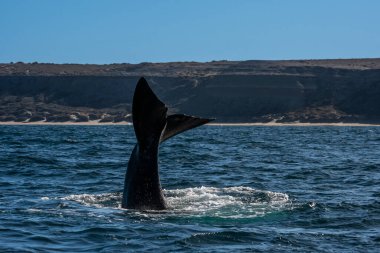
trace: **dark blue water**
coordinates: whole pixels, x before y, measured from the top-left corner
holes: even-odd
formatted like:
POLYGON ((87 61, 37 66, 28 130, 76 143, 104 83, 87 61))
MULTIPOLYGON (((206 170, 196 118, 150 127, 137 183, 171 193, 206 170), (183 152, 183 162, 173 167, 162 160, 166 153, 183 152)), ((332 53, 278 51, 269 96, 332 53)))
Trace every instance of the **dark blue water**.
POLYGON ((0 252, 123 252, 127 251, 174 252, 379 252, 380 246, 380 127, 233 127, 205 126, 177 136, 163 144, 160 151, 161 181, 171 208, 166 211, 141 212, 121 209, 120 204, 125 170, 135 139, 132 127, 128 126, 0 126, 0 252))

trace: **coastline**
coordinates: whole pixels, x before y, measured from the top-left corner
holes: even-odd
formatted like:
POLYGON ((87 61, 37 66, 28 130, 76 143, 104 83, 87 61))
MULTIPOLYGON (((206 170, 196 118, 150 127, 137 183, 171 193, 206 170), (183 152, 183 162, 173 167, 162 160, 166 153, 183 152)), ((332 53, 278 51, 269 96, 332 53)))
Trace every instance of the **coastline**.
POLYGON ((0 122, 0 125, 58 125, 77 125, 90 126, 95 125, 93 126, 110 125, 133 125, 131 124, 133 123, 124 121, 122 122, 99 122, 99 120, 91 120, 93 121, 79 122, 66 121, 64 122, 48 122, 44 121, 28 122, 18 122, 12 121, 0 122))
MULTIPOLYGON (((271 126, 275 127, 284 126, 295 126, 299 127, 316 126, 333 126, 356 127, 370 127, 368 126, 380 127, 380 124, 358 123, 345 123, 341 122, 333 123, 302 123, 298 122, 286 123, 280 123, 273 121, 272 122, 260 123, 209 123, 205 125, 212 126, 232 126, 230 127, 237 126, 271 126)), ((62 126, 67 125, 90 126, 94 126, 117 125, 123 125, 132 126, 132 123, 124 121, 122 122, 99 122, 97 119, 92 121, 82 122, 69 122, 71 121, 63 122, 48 122, 44 121, 28 122, 18 122, 12 121, 0 122, 0 125, 10 125, 8 126, 17 125, 51 125, 62 126)))
POLYGON ((345 123, 341 122, 333 123, 303 123, 297 122, 287 123, 269 122, 267 123, 210 123, 206 125, 221 126, 271 126, 275 127, 284 126, 295 126, 299 127, 318 126, 343 126, 348 127, 346 126, 355 127, 362 127, 375 126, 379 128, 380 124, 357 123, 345 123))

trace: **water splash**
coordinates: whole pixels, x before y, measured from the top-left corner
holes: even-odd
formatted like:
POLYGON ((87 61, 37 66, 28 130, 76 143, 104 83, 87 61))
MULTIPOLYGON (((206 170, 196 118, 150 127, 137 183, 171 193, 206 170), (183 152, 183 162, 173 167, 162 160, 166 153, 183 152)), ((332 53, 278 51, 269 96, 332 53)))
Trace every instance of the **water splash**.
MULTIPOLYGON (((173 215, 180 216, 231 218, 249 218, 260 217, 270 213, 287 209, 291 207, 291 202, 287 194, 275 192, 258 190, 248 187, 228 187, 224 188, 206 187, 200 187, 169 190, 164 190, 165 195, 170 209, 163 211, 156 211, 140 212, 145 215, 148 213, 153 215, 157 214, 169 216, 173 215)), ((61 198, 61 200, 68 201, 73 201, 86 206, 90 206, 98 208, 110 208, 123 210, 120 205, 122 196, 121 193, 105 193, 103 194, 87 194, 71 195, 61 198)))
POLYGON ((104 193, 102 194, 87 194, 69 195, 65 197, 60 198, 61 200, 68 201, 74 201, 83 205, 88 206, 92 206, 98 208, 120 208, 121 206, 121 197, 122 199, 121 193, 104 193))

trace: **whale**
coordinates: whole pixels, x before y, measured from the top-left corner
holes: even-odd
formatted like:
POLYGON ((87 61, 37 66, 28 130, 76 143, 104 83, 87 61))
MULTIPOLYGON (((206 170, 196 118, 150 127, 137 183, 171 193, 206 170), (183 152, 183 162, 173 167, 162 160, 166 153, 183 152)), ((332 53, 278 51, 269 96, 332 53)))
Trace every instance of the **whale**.
POLYGON ((213 119, 202 118, 183 114, 174 114, 168 115, 168 108, 155 94, 144 77, 141 77, 138 81, 134 92, 132 104, 132 116, 133 126, 137 142, 132 151, 130 157, 125 175, 124 188, 122 198, 122 208, 128 209, 149 210, 163 210, 168 208, 162 189, 160 181, 158 160, 160 144, 172 137, 180 133, 205 124, 213 120, 213 119))

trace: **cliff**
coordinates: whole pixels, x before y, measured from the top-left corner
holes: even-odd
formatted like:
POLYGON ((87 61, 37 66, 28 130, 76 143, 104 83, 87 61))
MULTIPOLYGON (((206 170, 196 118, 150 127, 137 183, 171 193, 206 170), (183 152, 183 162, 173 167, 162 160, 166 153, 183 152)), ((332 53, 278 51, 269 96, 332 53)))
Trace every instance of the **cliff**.
POLYGON ((38 121, 42 120, 53 121, 86 121, 90 119, 99 119, 104 122, 130 121, 131 102, 134 88, 139 77, 144 76, 161 99, 169 105, 170 111, 215 118, 220 122, 266 122, 276 120, 280 122, 347 122, 376 123, 380 122, 380 59, 350 59, 344 60, 263 61, 220 61, 204 63, 190 62, 94 65, 21 63, 9 64, 0 64, 0 121, 38 121))

